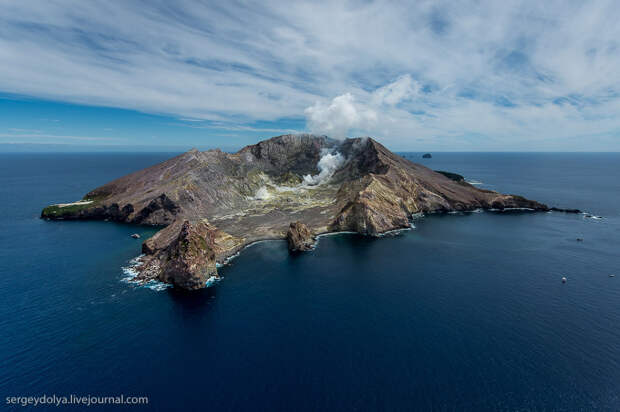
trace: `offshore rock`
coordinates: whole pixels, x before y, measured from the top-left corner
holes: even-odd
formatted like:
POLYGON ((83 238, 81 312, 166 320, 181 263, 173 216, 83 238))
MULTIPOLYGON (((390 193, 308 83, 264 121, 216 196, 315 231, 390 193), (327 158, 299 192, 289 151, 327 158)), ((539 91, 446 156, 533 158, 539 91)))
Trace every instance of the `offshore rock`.
POLYGON ((550 211, 546 205, 515 195, 507 195, 474 187, 453 174, 437 172, 396 155, 368 136, 338 141, 327 137, 304 134, 279 136, 246 147, 233 154, 215 150, 201 152, 194 149, 161 163, 117 179, 87 193, 81 201, 47 206, 40 215, 49 220, 76 219, 93 219, 166 226, 143 243, 143 264, 138 267, 138 280, 158 279, 189 290, 203 287, 207 278, 216 273, 215 263, 223 263, 245 246, 259 240, 272 239, 291 239, 294 248, 305 251, 310 245, 311 234, 338 231, 353 231, 361 234, 376 235, 395 229, 407 228, 412 214, 472 210, 477 209, 550 211))
POLYGON ((300 251, 308 251, 313 249, 315 244, 315 239, 310 231, 306 225, 298 221, 290 223, 289 228, 287 232, 286 237, 288 244, 289 251, 293 252, 300 251))

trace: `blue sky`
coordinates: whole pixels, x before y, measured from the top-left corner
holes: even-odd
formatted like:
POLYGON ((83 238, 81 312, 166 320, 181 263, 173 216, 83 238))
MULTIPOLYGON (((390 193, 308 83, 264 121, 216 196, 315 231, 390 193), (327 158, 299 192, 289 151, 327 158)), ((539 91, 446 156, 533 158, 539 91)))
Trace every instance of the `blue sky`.
POLYGON ((47 150, 55 151, 96 149, 98 151, 106 150, 157 151, 180 151, 195 147, 204 150, 216 147, 229 151, 234 151, 245 145, 254 143, 259 140, 283 133, 294 133, 304 129, 306 120, 302 117, 295 119, 280 119, 276 121, 256 121, 233 124, 205 120, 201 121, 183 119, 169 115, 162 115, 110 107, 93 106, 8 95, 0 95, 0 124, 4 132, 0 132, 0 151, 47 150))
POLYGON ((152 150, 219 147, 227 151, 280 133, 313 132, 337 137, 371 135, 394 150, 436 151, 620 151, 620 4, 613 1, 375 1, 311 2, 91 1, 0 1, 0 149, 23 144, 121 148, 152 150))

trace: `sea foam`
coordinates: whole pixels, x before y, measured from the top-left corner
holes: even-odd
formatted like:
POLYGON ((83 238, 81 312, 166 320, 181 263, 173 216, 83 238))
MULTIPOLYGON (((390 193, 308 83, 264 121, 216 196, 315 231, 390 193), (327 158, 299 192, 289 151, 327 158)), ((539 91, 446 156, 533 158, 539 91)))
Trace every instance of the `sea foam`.
POLYGON ((143 287, 152 290, 157 291, 161 291, 173 286, 169 284, 155 280, 144 281, 136 280, 138 274, 137 268, 143 264, 142 257, 144 256, 143 254, 134 258, 129 261, 127 266, 121 268, 125 276, 121 278, 121 281, 125 283, 130 284, 136 287, 143 287))

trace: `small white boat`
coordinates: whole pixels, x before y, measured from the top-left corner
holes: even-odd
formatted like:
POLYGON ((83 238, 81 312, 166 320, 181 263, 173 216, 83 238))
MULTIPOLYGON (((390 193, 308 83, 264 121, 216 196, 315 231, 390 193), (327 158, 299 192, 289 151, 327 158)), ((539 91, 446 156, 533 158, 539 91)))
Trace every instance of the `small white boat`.
POLYGON ((566 277, 562 277, 562 280, 561 278, 562 283, 566 283, 567 282, 567 278, 566 277))

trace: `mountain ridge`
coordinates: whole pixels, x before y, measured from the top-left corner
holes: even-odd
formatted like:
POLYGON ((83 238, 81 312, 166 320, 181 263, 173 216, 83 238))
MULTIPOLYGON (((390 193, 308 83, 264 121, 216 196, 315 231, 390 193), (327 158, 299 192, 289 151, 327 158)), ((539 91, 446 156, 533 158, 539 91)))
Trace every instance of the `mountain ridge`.
POLYGON ((138 280, 146 281, 156 279, 187 289, 201 288, 212 277, 217 276, 216 264, 223 262, 248 244, 265 239, 285 239, 293 221, 301 225, 312 235, 338 231, 351 231, 366 235, 378 235, 392 230, 409 228, 411 215, 419 213, 521 208, 548 212, 549 206, 515 195, 507 195, 477 188, 463 181, 457 181, 396 155, 371 137, 353 138, 340 141, 324 136, 301 134, 278 136, 247 146, 232 154, 216 149, 202 152, 194 149, 153 166, 116 179, 87 193, 79 203, 49 206, 42 211, 41 217, 51 219, 94 219, 167 226, 143 243, 143 255, 138 269, 138 280))

